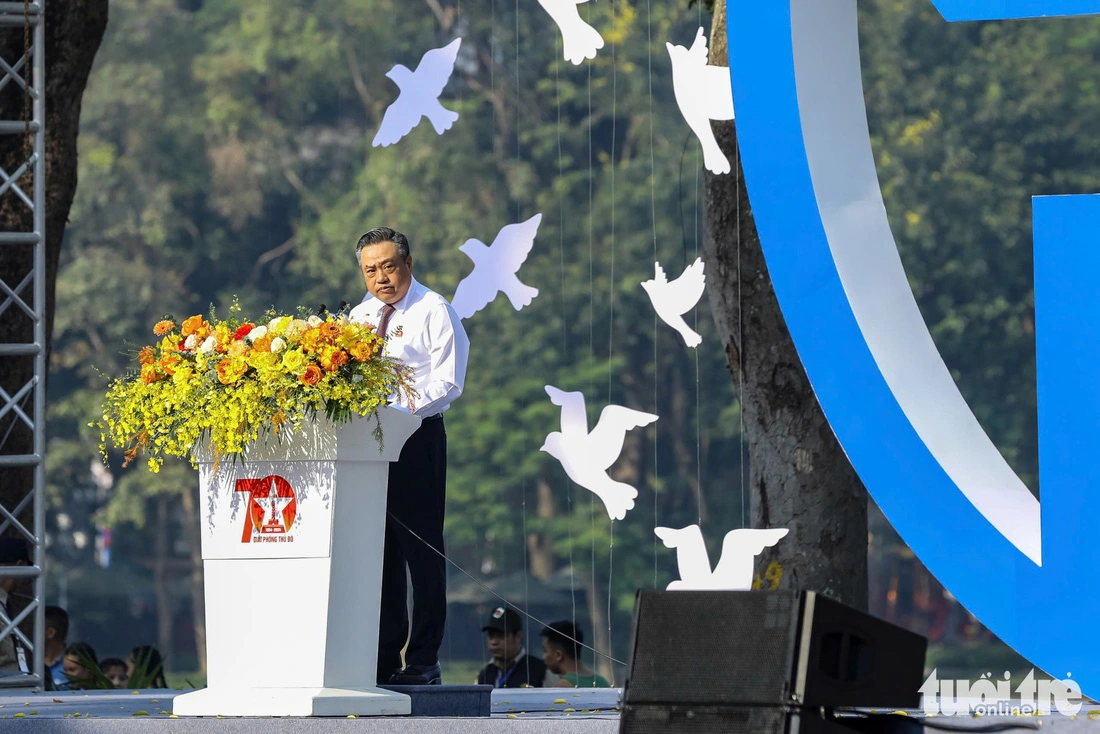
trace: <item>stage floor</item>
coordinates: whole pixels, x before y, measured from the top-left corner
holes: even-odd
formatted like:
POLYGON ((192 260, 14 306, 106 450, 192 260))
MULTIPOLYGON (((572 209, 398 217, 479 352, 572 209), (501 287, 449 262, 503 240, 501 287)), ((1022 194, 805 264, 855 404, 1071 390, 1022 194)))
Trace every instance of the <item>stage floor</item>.
MULTIPOLYGON (((34 732, 113 732, 140 734, 168 729, 174 732, 241 732, 262 731, 274 734, 297 732, 324 734, 331 732, 360 732, 372 734, 617 734, 620 689, 501 689, 493 692, 491 718, 435 718, 419 717, 359 718, 174 718, 171 713, 172 699, 183 691, 167 690, 62 692, 27 693, 0 691, 0 731, 15 731, 21 722, 34 722, 34 732)), ((927 732, 942 731, 944 724, 957 729, 989 730, 991 726, 1062 732, 1100 731, 1100 705, 1086 703, 1075 718, 1060 715, 1004 717, 942 716, 928 720, 927 732)), ((908 712, 911 720, 921 721, 921 712, 908 712)))

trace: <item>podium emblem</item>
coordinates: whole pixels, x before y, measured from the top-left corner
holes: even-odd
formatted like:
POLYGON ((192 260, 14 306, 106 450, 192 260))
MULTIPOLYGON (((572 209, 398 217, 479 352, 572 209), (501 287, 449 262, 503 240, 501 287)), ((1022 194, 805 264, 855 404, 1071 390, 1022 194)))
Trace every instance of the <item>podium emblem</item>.
POLYGON ((247 510, 242 532, 241 543, 261 542, 293 542, 295 522, 297 518, 297 502, 295 490, 286 479, 276 474, 259 479, 237 479, 235 488, 236 492, 247 492, 247 510))

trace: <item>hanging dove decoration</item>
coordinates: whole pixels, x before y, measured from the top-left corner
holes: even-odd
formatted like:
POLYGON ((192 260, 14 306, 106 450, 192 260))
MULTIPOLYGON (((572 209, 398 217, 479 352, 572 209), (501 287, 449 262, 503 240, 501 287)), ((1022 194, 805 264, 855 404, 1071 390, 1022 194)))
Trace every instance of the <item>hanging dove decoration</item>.
POLYGON ((385 75, 397 84, 400 90, 398 97, 386 110, 380 127, 372 143, 373 147, 388 146, 398 142, 418 125, 423 117, 427 117, 439 136, 452 127, 460 115, 443 107, 438 99, 452 74, 462 38, 457 38, 446 46, 428 51, 423 56, 415 72, 400 64, 396 65, 385 75))
POLYGON ((502 291, 517 311, 530 304, 539 293, 538 289, 523 284, 516 275, 532 248, 542 217, 540 213, 521 223, 507 225, 499 231, 491 246, 487 246, 477 239, 470 239, 458 248, 474 263, 474 270, 459 283, 451 304, 460 318, 466 319, 492 302, 502 291))
POLYGON ((738 529, 728 532, 724 539, 720 558, 713 570, 699 525, 692 525, 682 529, 658 527, 653 530, 666 547, 676 549, 680 579, 669 583, 666 590, 750 590, 753 582, 753 565, 755 557, 768 547, 772 547, 788 533, 789 529, 738 529))
POLYGON ((703 293, 705 284, 704 267, 702 260, 698 258, 685 269, 680 277, 670 283, 659 262, 655 263, 655 278, 640 283, 648 295, 656 313, 664 322, 679 332, 688 347, 697 347, 701 342, 701 336, 686 324, 683 316, 696 306, 703 293))
POLYGON ((586 59, 595 59, 598 50, 604 46, 604 41, 600 33, 580 17, 578 6, 590 0, 538 0, 539 4, 544 8, 558 26, 563 38, 563 57, 575 65, 579 65, 586 59))
POLYGON ((581 392, 566 392, 548 384, 545 388, 553 404, 561 406, 561 431, 550 432, 540 450, 548 453, 558 460, 572 481, 596 494, 603 501, 611 519, 620 521, 633 506, 637 491, 633 486, 611 479, 607 471, 618 458, 623 447, 626 431, 658 421, 658 416, 615 405, 609 405, 604 408, 595 427, 589 432, 587 422, 585 399, 581 392))
POLYGON ((716 141, 710 124, 711 120, 734 120, 734 110, 729 68, 708 65, 708 51, 704 34, 704 28, 700 27, 691 49, 665 43, 671 58, 675 99, 684 118, 701 143, 704 155, 704 164, 708 171, 718 174, 730 173, 731 165, 716 141))

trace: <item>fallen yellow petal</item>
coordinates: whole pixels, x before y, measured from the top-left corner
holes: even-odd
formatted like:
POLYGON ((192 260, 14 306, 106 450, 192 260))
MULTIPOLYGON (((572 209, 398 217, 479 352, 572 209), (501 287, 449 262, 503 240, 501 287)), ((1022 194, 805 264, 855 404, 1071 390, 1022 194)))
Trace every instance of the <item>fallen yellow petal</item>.
POLYGON ((558 698, 553 701, 554 704, 564 704, 568 702, 563 698, 558 698))
POLYGON ((148 712, 144 710, 140 710, 133 712, 132 716, 149 716, 148 712))

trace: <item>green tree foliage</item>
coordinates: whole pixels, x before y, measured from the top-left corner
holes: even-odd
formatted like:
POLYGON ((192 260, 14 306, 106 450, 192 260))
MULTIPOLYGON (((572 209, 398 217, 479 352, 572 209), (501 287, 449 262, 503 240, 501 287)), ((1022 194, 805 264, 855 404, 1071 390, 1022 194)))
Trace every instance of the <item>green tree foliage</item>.
MULTIPOLYGON (((145 595, 156 524, 145 520, 160 496, 172 497, 169 553, 188 559, 182 500, 195 481, 181 466, 160 478, 111 462, 116 481, 110 495, 86 491, 99 437, 91 428, 107 376, 118 374, 161 314, 184 316, 238 296, 246 311, 358 300, 364 291, 350 252, 360 232, 383 223, 410 234, 417 277, 448 297, 471 265, 456 247, 472 236, 490 243, 501 226, 543 213, 541 229, 520 277, 541 290, 533 305, 516 314, 502 297, 466 323, 473 345, 465 395, 449 414, 448 551, 461 566, 487 582, 527 568, 542 576, 572 567, 579 589, 595 575, 597 607, 610 608, 615 649, 623 659, 633 589, 665 585, 675 572, 672 552, 656 546, 651 527, 702 522, 714 555, 724 532, 742 524, 742 490, 736 397, 703 299, 697 318, 704 341, 696 353, 656 319, 638 282, 651 277, 655 257, 672 276, 694 258, 700 242, 701 155, 674 103, 666 41, 688 45, 709 16, 700 4, 619 0, 579 6, 608 42, 595 61, 576 67, 561 60, 560 35, 537 4, 486 0, 204 0, 114 0, 110 25, 83 107, 79 191, 62 261, 50 401, 50 500, 52 508, 88 507, 117 531, 111 572, 90 572, 88 553, 55 553, 55 566, 89 578, 85 605, 114 584, 145 595), (654 427, 633 433, 614 472, 640 489, 636 509, 612 529, 602 508, 538 448, 559 417, 542 390, 545 383, 586 393, 592 422, 608 400, 661 415, 654 427), (442 101, 462 115, 452 130, 438 137, 425 121, 395 147, 373 149, 369 144, 397 88, 383 75, 396 62, 413 68, 424 51, 463 37, 457 68, 442 101)), ((1100 24, 1093 21, 946 25, 925 0, 861 3, 867 99, 887 205, 920 306, 962 390, 1009 460, 1031 481, 1036 474, 1030 237, 1030 195, 1100 190, 1094 138, 1100 24)), ((186 608, 181 571, 174 601, 186 608)), ((104 620, 98 629, 107 638, 119 621, 104 620)))

